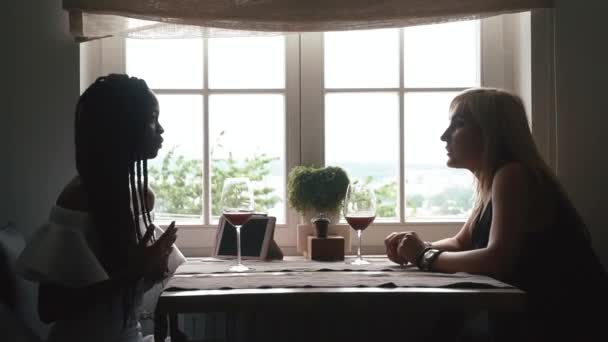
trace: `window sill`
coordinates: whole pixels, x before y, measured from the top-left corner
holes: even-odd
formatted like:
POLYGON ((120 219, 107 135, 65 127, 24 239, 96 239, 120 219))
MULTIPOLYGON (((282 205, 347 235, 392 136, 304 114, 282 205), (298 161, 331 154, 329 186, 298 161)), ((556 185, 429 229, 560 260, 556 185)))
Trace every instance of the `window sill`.
MULTIPOLYGON (((428 241, 433 241, 453 236, 459 231, 464 222, 426 222, 388 223, 384 223, 373 225, 364 231, 362 238, 362 253, 367 254, 385 254, 384 240, 390 233, 398 231, 416 231, 423 240, 428 241)), ((177 245, 187 257, 195 257, 210 256, 215 243, 217 227, 215 226, 191 225, 179 225, 177 245)), ((275 240, 282 250, 285 255, 298 255, 296 248, 296 229, 283 224, 276 227, 275 232, 275 240)), ((358 242, 353 230, 351 240, 351 252, 355 252, 358 242)))

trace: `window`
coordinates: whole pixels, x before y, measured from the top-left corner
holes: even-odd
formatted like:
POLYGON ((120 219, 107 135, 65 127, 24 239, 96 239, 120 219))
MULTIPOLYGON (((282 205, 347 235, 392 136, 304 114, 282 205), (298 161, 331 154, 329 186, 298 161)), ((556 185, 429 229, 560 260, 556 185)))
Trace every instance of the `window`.
POLYGON ((472 177, 468 172, 446 168, 445 144, 438 139, 447 124, 449 103, 459 90, 479 85, 480 74, 478 21, 463 22, 398 29, 326 33, 324 39, 325 163, 345 167, 352 180, 373 184, 378 198, 378 222, 405 222, 418 219, 436 220, 459 220, 467 216, 472 206, 472 177))
POLYGON ((254 181, 257 209, 276 216, 278 222, 285 223, 285 96, 285 37, 265 37, 257 38, 157 40, 126 39, 126 73, 145 79, 157 95, 161 111, 161 123, 165 126, 164 145, 157 158, 150 162, 151 185, 157 194, 156 219, 162 221, 176 220, 181 223, 212 225, 216 223, 220 214, 219 202, 224 178, 234 176, 248 176, 254 181))
MULTIPOLYGON (((438 139, 448 124, 448 108, 451 100, 460 90, 479 85, 503 86, 494 82, 486 83, 481 72, 503 62, 482 58, 485 41, 495 42, 496 29, 486 29, 497 23, 487 20, 472 21, 394 29, 238 38, 155 40, 111 39, 100 42, 104 60, 98 73, 123 72, 145 79, 158 96, 160 103, 160 120, 165 128, 165 141, 158 157, 150 163, 151 183, 157 194, 156 221, 177 220, 183 228, 215 227, 219 212, 217 207, 223 179, 230 176, 247 175, 255 181, 257 208, 277 217, 276 239, 288 254, 295 248, 295 225, 299 223, 299 215, 288 208, 286 197, 286 178, 289 171, 297 164, 342 166, 352 179, 373 184, 380 202, 375 228, 365 232, 366 253, 382 250, 382 239, 391 231, 407 226, 418 230, 422 226, 435 229, 440 237, 458 230, 471 208, 473 199, 472 176, 466 171, 446 168, 445 144, 438 139)), ((191 243, 190 248, 211 248, 213 234, 203 229, 205 237, 191 243)))

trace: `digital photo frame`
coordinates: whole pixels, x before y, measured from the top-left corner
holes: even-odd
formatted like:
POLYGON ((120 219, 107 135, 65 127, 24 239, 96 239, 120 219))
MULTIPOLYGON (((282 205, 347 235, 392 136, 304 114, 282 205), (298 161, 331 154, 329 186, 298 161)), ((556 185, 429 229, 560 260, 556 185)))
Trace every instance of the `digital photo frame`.
MULTIPOLYGON (((258 215, 253 215, 241 228, 241 257, 245 260, 263 260, 268 259, 269 246, 273 240, 274 230, 276 222, 276 218, 272 216, 258 215)), ((237 245, 236 228, 231 224, 223 216, 219 219, 213 256, 217 258, 222 258, 231 259, 236 257, 237 253, 237 245)))

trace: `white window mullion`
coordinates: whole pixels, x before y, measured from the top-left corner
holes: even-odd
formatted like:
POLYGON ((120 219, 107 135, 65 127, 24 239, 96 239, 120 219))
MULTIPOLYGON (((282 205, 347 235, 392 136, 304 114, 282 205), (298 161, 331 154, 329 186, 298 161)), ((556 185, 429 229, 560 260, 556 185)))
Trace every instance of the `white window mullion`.
POLYGON ((301 163, 305 165, 313 165, 319 167, 323 167, 325 163, 325 153, 324 144, 325 140, 324 127, 325 123, 324 118, 324 84, 323 33, 306 33, 301 35, 301 56, 300 60, 301 64, 301 89, 300 93, 301 113, 301 163))
POLYGON ((398 179, 399 183, 398 190, 398 219, 400 223, 405 222, 406 203, 405 184, 405 148, 404 144, 405 140, 404 134, 405 128, 405 123, 404 102, 405 94, 403 90, 404 88, 404 30, 400 28, 399 33, 399 109, 399 175, 398 179))
MULTIPOLYGON (((301 122, 300 101, 300 39, 299 35, 290 35, 286 37, 285 46, 285 122, 285 134, 284 138, 285 144, 285 181, 286 183, 288 174, 293 167, 300 164, 301 160, 301 137, 300 128, 301 122)), ((280 246, 288 248, 285 250, 295 249, 296 243, 296 230, 294 229, 299 222, 299 216, 297 212, 289 207, 287 199, 287 187, 285 183, 283 197, 285 200, 285 224, 278 225, 275 229, 275 240, 280 246)))
MULTIPOLYGON (((285 51, 286 57, 286 66, 285 73, 286 77, 285 92, 285 113, 286 117, 285 124, 285 164, 285 181, 287 181, 288 174, 292 168, 301 163, 301 113, 300 106, 301 102, 300 91, 300 69, 301 65, 300 54, 300 35, 290 35, 286 37, 285 51)), ((297 212, 288 206, 287 197, 287 186, 285 186, 284 199, 285 197, 286 224, 287 228, 294 227, 298 224, 299 216, 297 212)), ((289 245, 295 245, 295 229, 288 229, 287 236, 280 234, 282 239, 286 239, 289 245)))
POLYGON ((209 103, 208 80, 209 71, 208 64, 208 39, 203 39, 203 98, 202 96, 203 104, 203 140, 203 185, 203 224, 207 226, 211 224, 211 215, 212 211, 211 206, 211 178, 210 171, 209 138, 209 103))

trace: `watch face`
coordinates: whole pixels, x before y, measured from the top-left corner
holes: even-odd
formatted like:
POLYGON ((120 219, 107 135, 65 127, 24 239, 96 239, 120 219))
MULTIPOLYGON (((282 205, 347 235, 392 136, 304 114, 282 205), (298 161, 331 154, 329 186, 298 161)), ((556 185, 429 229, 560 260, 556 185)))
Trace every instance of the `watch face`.
POLYGON ((434 253, 434 250, 430 249, 432 250, 428 250, 424 255, 424 259, 425 263, 427 263, 431 260, 434 253))
POLYGON ((435 249, 429 249, 423 256, 422 265, 424 270, 429 270, 436 254, 439 251, 435 249))

